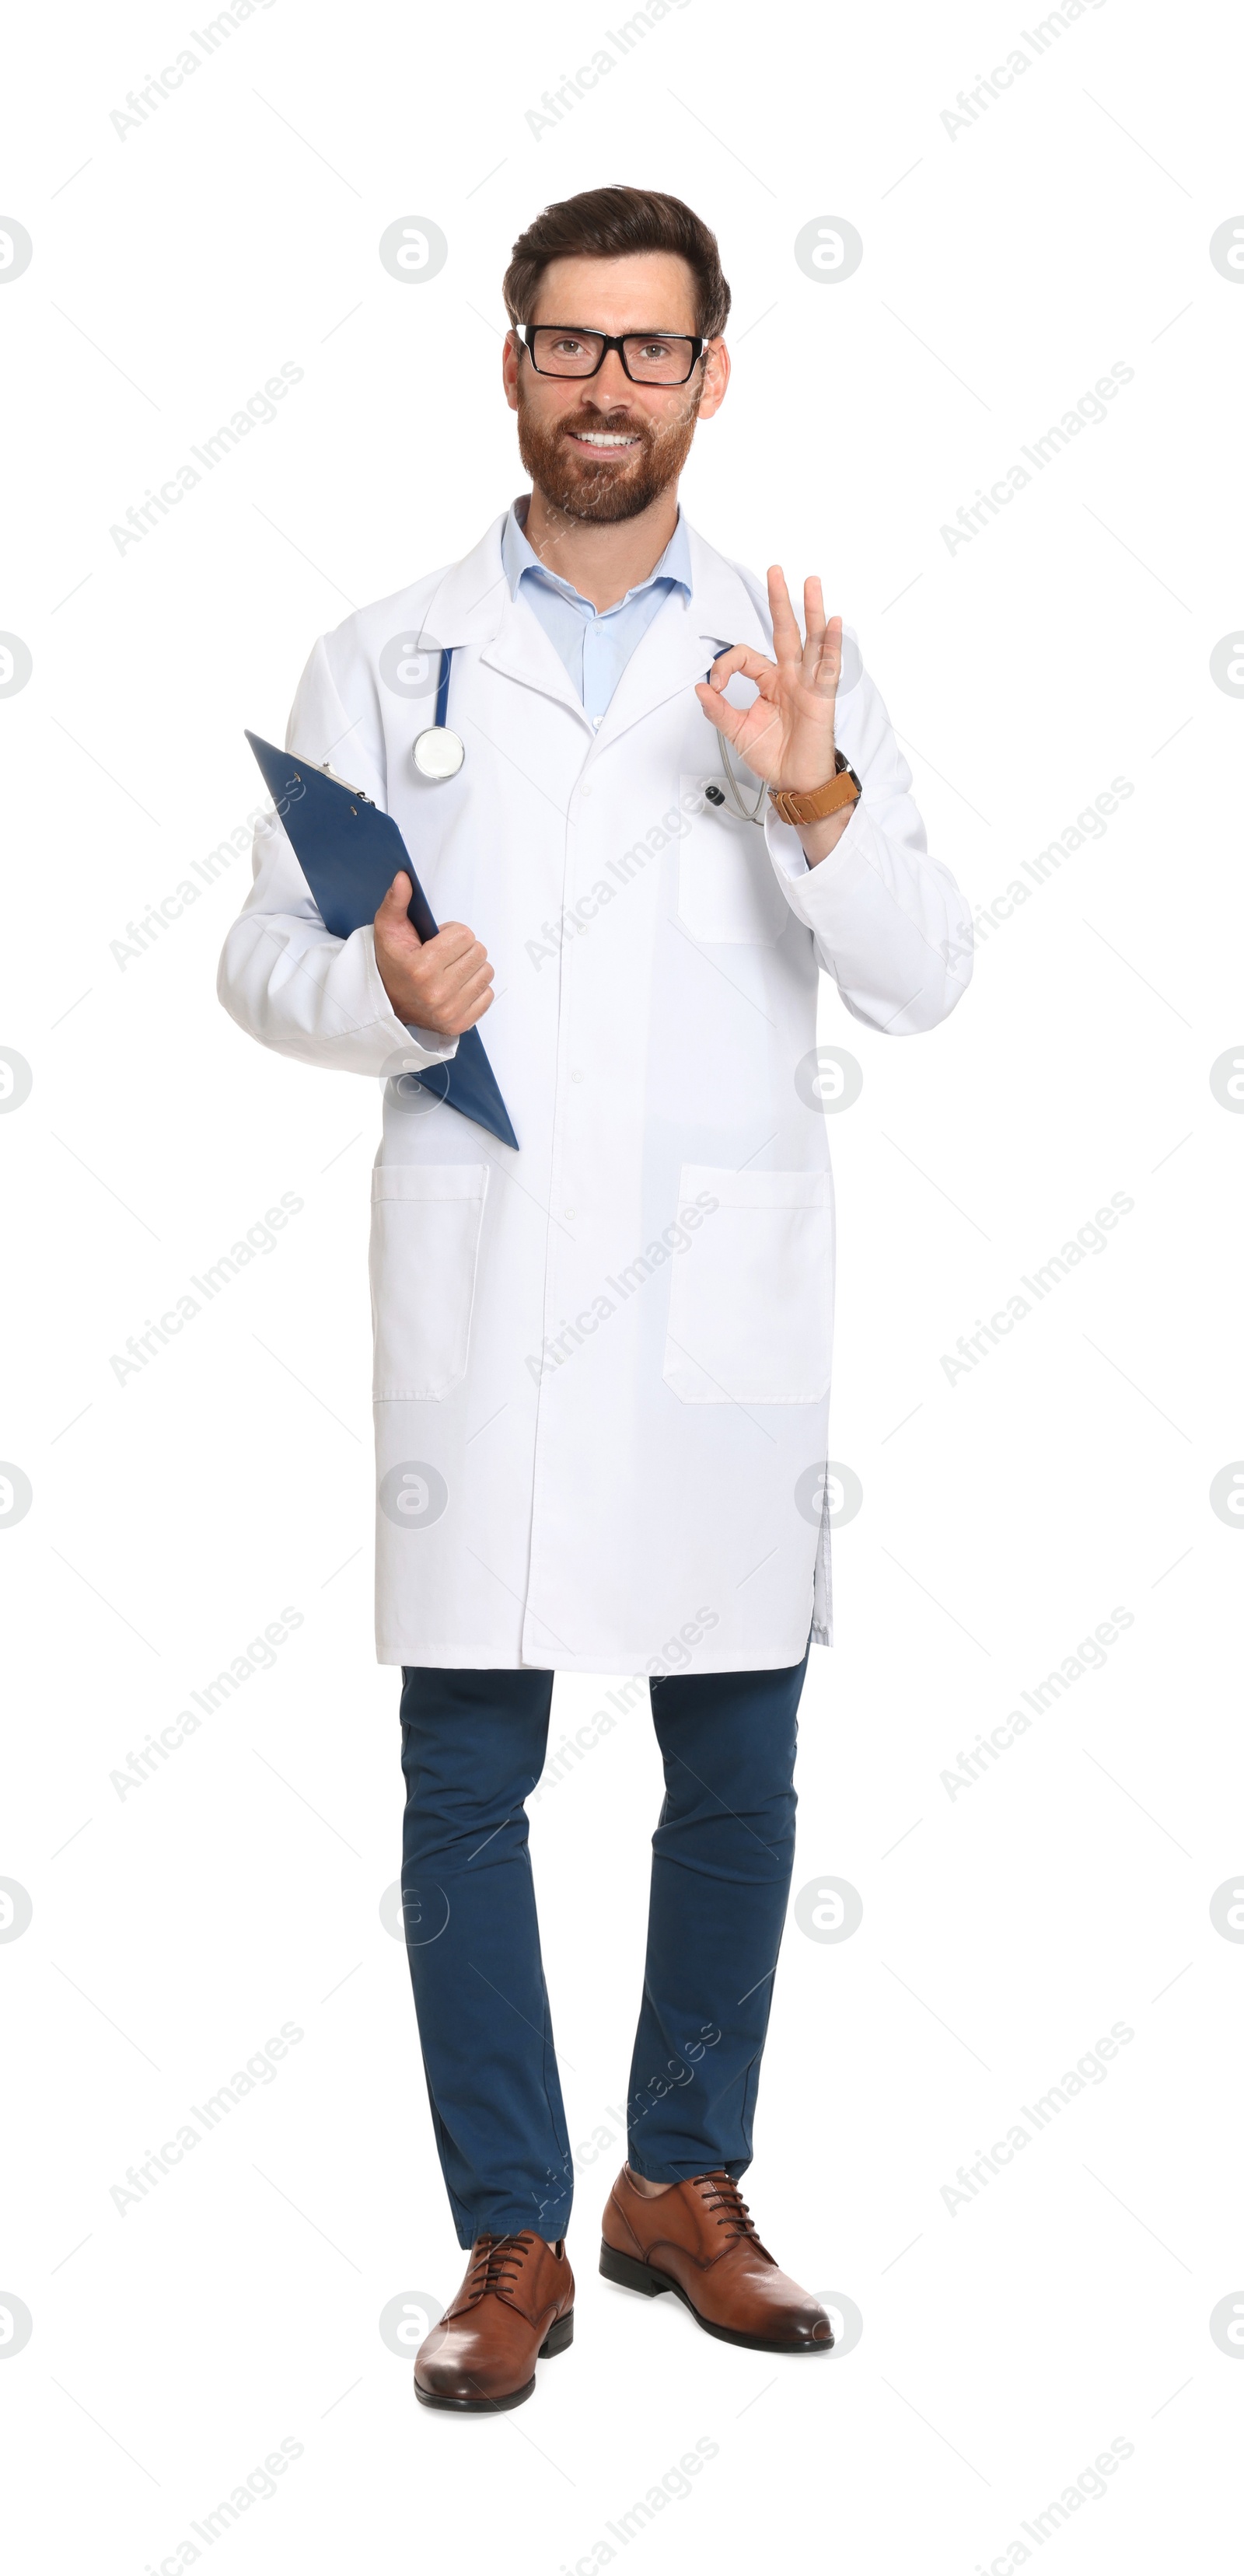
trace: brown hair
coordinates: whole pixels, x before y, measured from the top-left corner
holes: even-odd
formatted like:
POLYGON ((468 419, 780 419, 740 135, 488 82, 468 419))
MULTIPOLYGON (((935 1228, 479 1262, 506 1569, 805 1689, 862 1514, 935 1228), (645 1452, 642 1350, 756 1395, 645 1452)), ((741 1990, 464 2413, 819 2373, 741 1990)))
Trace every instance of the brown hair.
POLYGON ((556 259, 575 256, 615 258, 639 252, 668 252, 684 258, 695 277, 696 334, 708 338, 723 331, 731 303, 730 289, 722 273, 716 236, 682 200, 667 194, 618 185, 593 189, 546 207, 517 239, 501 290, 512 324, 529 321, 545 268, 556 259))

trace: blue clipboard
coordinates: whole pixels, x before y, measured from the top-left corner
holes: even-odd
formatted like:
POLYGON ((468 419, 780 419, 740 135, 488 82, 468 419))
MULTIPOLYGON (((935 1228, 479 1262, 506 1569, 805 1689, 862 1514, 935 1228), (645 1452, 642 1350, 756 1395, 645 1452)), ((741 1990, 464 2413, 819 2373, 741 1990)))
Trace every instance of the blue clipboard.
MULTIPOLYGON (((421 940, 432 938, 438 928, 396 823, 359 790, 299 757, 279 749, 247 730, 246 737, 328 931, 343 939, 372 920, 399 868, 410 876, 413 891, 407 914, 421 940)), ((459 1036, 455 1058, 411 1074, 433 1095, 517 1151, 517 1140, 476 1026, 459 1036)))

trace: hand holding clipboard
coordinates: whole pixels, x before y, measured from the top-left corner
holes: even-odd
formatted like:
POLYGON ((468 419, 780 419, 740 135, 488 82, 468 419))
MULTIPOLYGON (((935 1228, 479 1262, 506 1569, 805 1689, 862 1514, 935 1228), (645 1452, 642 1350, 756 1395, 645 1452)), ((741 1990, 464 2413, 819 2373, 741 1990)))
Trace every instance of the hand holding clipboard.
MULTIPOLYGON (((405 871, 413 888, 407 914, 421 942, 436 937, 438 928, 395 821, 358 791, 297 756, 282 751, 248 731, 246 735, 327 930, 343 939, 374 919, 399 870, 405 871)), ((519 1145, 477 1029, 473 1026, 460 1035, 454 1059, 413 1072, 415 1079, 430 1093, 516 1150, 519 1145)))

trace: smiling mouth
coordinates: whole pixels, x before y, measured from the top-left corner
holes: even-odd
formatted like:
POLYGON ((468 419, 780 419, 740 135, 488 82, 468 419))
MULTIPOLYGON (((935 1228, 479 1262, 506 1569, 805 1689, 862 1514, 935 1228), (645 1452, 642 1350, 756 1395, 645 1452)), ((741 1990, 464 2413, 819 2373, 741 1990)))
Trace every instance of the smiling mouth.
POLYGON ((638 446, 641 442, 637 433, 592 433, 566 432, 572 443, 584 448, 594 455, 622 454, 638 446))

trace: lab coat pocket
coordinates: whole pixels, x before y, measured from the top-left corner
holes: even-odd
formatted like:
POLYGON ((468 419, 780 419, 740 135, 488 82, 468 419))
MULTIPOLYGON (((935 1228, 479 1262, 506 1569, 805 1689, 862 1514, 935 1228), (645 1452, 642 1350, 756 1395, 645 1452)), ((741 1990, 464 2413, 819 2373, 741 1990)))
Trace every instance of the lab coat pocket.
MULTIPOLYGON (((772 945, 781 937, 789 911, 770 859, 763 829, 738 818, 730 805, 729 784, 721 772, 708 770, 680 775, 680 809, 684 826, 679 846, 678 918, 696 939, 708 944, 772 945)), ((758 783, 736 763, 742 782, 740 791, 744 804, 754 803, 758 783)))
POLYGON ((703 1222, 673 1258, 663 1379, 685 1403, 807 1404, 825 1396, 830 1384, 833 1311, 834 1208, 829 1170, 754 1172, 683 1166, 678 1205, 704 1208, 703 1222))
POLYGON ((443 1399, 459 1385, 466 1373, 477 1263, 488 1174, 486 1165, 381 1164, 373 1168, 370 1267, 374 1344, 373 1394, 376 1400, 443 1399))

